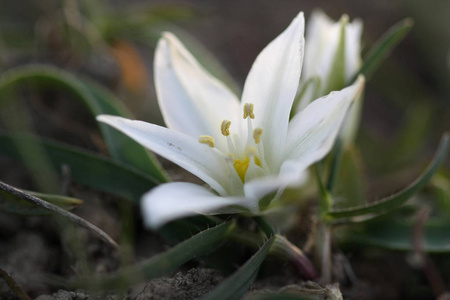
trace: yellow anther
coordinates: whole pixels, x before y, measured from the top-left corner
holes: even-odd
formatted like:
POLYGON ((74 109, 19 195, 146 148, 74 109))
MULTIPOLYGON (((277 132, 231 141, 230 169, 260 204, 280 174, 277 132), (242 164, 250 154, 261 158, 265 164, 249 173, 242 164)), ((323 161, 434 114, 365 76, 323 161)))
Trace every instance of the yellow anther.
POLYGON ((215 142, 213 137, 206 135, 200 135, 199 138, 199 142, 203 144, 205 144, 213 148, 215 147, 215 142))
POLYGON ((245 177, 251 161, 250 159, 253 158, 253 162, 258 166, 261 167, 261 163, 259 158, 258 157, 258 152, 256 148, 250 146, 245 148, 245 157, 238 159, 234 159, 233 161, 233 165, 242 182, 245 182, 245 177))
POLYGON ((256 157, 256 156, 258 153, 255 147, 249 146, 247 146, 245 150, 245 153, 246 157, 250 157, 252 156, 256 157))
POLYGON ((260 143, 262 134, 263 134, 263 129, 261 128, 255 128, 253 132, 253 138, 256 144, 260 143))
POLYGON ((229 136, 230 134, 230 128, 229 130, 231 123, 232 122, 228 120, 224 120, 221 125, 221 133, 225 136, 229 136))
POLYGON ((253 112, 254 106, 252 103, 245 103, 244 106, 244 111, 243 118, 246 119, 249 117, 252 119, 256 118, 255 117, 253 112))

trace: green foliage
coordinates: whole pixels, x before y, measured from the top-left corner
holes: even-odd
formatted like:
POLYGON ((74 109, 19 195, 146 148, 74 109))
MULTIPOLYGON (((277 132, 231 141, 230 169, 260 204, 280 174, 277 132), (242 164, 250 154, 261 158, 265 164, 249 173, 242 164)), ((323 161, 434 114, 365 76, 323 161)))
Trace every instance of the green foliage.
POLYGON ((350 82, 354 82, 359 74, 363 74, 368 80, 370 77, 381 63, 385 60, 390 53, 403 39, 407 35, 411 29, 414 23, 412 19, 404 19, 404 20, 396 24, 389 29, 376 43, 365 56, 363 60, 363 63, 359 71, 358 71, 350 82))
MULTIPOLYGON (((100 114, 109 114, 130 117, 129 113, 115 96, 107 90, 96 84, 91 82, 87 79, 80 79, 68 72, 57 68, 43 65, 30 65, 32 66, 19 67, 4 73, 0 79, 0 96, 11 89, 26 83, 37 83, 39 87, 44 87, 62 88, 76 96, 76 99, 88 108, 94 117, 100 114)), ((113 158, 121 162, 126 163, 156 178, 162 182, 167 181, 167 177, 160 167, 158 162, 150 156, 144 148, 123 134, 104 124, 99 125, 107 146, 113 158)), ((7 105, 4 98, 0 105, 7 105)))
MULTIPOLYGON (((3 191, 0 191, 0 210, 2 210, 11 213, 27 215, 42 215, 51 213, 47 210, 43 209, 24 200, 16 197, 3 191)), ((82 200, 75 198, 58 195, 46 194, 28 191, 26 192, 31 195, 46 201, 59 207, 66 210, 71 210, 82 204, 82 200)))
POLYGON ((165 275, 175 270, 186 262, 192 259, 208 253, 218 248, 228 233, 235 225, 233 222, 227 222, 203 231, 182 242, 168 250, 138 264, 124 269, 113 275, 102 278, 84 278, 75 282, 66 282, 66 285, 73 287, 87 287, 95 289, 108 288, 119 289, 121 288, 126 289, 131 286, 155 278, 165 275))
POLYGON ((436 173, 446 157, 447 157, 450 145, 450 134, 445 134, 442 139, 434 158, 428 167, 421 176, 420 176, 406 188, 389 197, 361 207, 354 207, 336 210, 332 210, 328 212, 328 217, 330 220, 339 221, 354 217, 361 217, 363 216, 370 217, 382 214, 399 208, 415 194, 423 188, 430 180, 435 173, 436 173))
POLYGON ((14 199, 26 201, 33 205, 34 205, 63 217, 64 218, 89 230, 95 234, 103 240, 115 248, 119 248, 118 247, 117 243, 105 233, 97 227, 78 216, 67 211, 53 204, 43 200, 30 194, 24 192, 6 184, 0 181, 0 192, 9 195, 11 199, 14 199))
POLYGON ((93 153, 60 143, 47 141, 36 137, 28 136, 20 136, 0 135, 0 153, 21 161, 22 157, 16 147, 20 145, 25 148, 30 149, 37 146, 42 148, 46 151, 51 165, 46 166, 50 171, 55 170, 62 173, 61 166, 65 165, 69 167, 70 175, 74 181, 92 188, 132 200, 136 203, 139 203, 140 197, 151 188, 155 186, 159 183, 156 179, 137 169, 125 164, 93 153))
MULTIPOLYGON (((415 232, 417 225, 414 219, 408 219, 404 216, 397 214, 378 218, 351 229, 344 232, 342 238, 343 242, 356 244, 369 245, 394 250, 411 251, 415 251, 414 240, 415 232)), ((420 242, 420 250, 431 253, 450 253, 450 237, 448 233, 450 232, 450 218, 437 220, 431 220, 426 223, 423 228, 423 237, 420 242)))
POLYGON ((239 299, 244 294, 254 281, 258 273, 260 266, 267 256, 271 248, 275 241, 276 237, 272 237, 259 249, 257 253, 252 256, 248 261, 214 290, 206 296, 201 299, 204 300, 239 299))

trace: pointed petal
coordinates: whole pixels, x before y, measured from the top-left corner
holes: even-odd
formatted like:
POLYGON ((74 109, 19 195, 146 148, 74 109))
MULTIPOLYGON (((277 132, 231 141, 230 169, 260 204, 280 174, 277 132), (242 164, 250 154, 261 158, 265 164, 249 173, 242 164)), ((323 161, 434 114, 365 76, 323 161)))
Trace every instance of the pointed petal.
POLYGON ((237 132, 238 126, 239 102, 235 95, 223 84, 207 72, 195 59, 175 36, 170 33, 165 33, 159 41, 156 49, 154 70, 156 90, 160 107, 168 128, 187 134, 196 138, 200 135, 209 135, 215 138, 220 150, 227 144, 224 138, 219 139, 221 122, 225 119, 232 121, 231 130, 237 132))
POLYGON ((300 186, 305 183, 308 177, 308 174, 306 170, 308 166, 305 165, 301 162, 297 162, 292 160, 283 162, 279 174, 271 176, 260 177, 245 183, 244 188, 245 197, 260 199, 270 193, 277 191, 282 192, 285 188, 289 187, 293 187, 300 186))
POLYGON ((227 182, 226 164, 224 158, 218 150, 200 143, 195 139, 182 133, 177 132, 163 127, 141 121, 131 120, 115 116, 101 115, 96 117, 98 121, 108 124, 124 133, 145 147, 180 166, 190 172, 204 181, 220 194, 227 195, 226 188, 221 183, 227 182))
POLYGON ((332 21, 322 10, 315 10, 311 15, 307 25, 306 41, 305 50, 304 68, 302 77, 303 81, 307 80, 312 77, 317 76, 323 80, 326 79, 332 64, 332 59, 334 58, 334 54, 338 45, 340 26, 332 21))
POLYGON ((288 159, 292 159, 303 163, 307 166, 321 159, 330 151, 352 101, 361 93, 364 85, 364 79, 361 75, 353 85, 337 92, 333 92, 326 96, 314 101, 292 119, 289 125, 285 156, 288 159))
POLYGON ((360 57, 361 49, 361 38, 363 27, 363 22, 359 19, 355 19, 352 23, 348 23, 346 27, 346 59, 345 57, 346 64, 346 71, 345 69, 346 77, 346 82, 350 81, 359 69, 361 65, 361 55, 360 57))
POLYGON ((250 210, 255 211, 255 207, 249 204, 249 200, 242 197, 221 197, 204 187, 191 183, 176 182, 160 185, 144 195, 141 203, 142 213, 145 224, 149 227, 154 229, 160 227, 166 223, 176 219, 191 216, 198 214, 204 214, 208 215, 226 213, 236 213, 250 210))
POLYGON ((345 46, 344 52, 345 54, 344 79, 347 82, 354 76, 360 65, 361 60, 360 55, 360 49, 362 26, 362 22, 357 19, 352 22, 348 22, 348 17, 343 16, 339 22, 335 22, 320 10, 313 12, 307 25, 304 68, 303 73, 303 82, 314 76, 319 76, 324 81, 322 85, 322 92, 325 93, 330 85, 328 82, 330 73, 332 72, 333 62, 336 58, 341 36, 342 26, 345 26, 344 40, 345 46))
POLYGON ((289 115, 298 86, 302 64, 304 41, 304 20, 303 13, 300 13, 292 22, 289 27, 267 46, 259 55, 255 61, 250 71, 245 84, 243 93, 241 106, 247 103, 254 103, 254 127, 259 127, 264 129, 264 133, 262 137, 265 147, 265 153, 266 159, 269 164, 277 165, 280 152, 285 142, 286 135, 289 119, 289 115))

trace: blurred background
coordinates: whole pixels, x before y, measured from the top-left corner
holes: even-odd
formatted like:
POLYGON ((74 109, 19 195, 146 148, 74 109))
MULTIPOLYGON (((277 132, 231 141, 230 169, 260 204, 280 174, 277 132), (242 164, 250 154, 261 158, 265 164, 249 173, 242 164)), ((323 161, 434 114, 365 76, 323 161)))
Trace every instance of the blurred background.
MULTIPOLYGON (((2 0, 0 15, 0 67, 4 71, 18 65, 32 63, 48 63, 62 67, 76 73, 87 74, 116 91, 137 116, 158 123, 162 122, 155 105, 152 77, 153 50, 160 32, 164 30, 175 31, 204 63, 238 92, 253 61, 261 49, 285 28, 299 11, 305 11, 307 20, 313 9, 320 8, 332 18, 338 20, 343 13, 348 14, 351 20, 361 18, 364 24, 363 39, 363 53, 385 32, 394 24, 407 17, 411 17, 415 23, 411 32, 368 82, 364 112, 361 142, 370 144, 371 138, 388 143, 396 139, 402 132, 403 125, 415 126, 410 135, 416 135, 415 144, 407 145, 413 151, 423 150, 422 146, 429 144, 433 147, 441 134, 449 125, 450 25, 450 2, 442 0, 423 1, 417 0, 393 1, 348 1, 341 0, 297 1, 293 0, 275 1, 266 0, 258 1, 245 0, 215 1, 123 1, 43 0, 39 1, 25 0, 12 1, 2 0), (203 50, 213 54, 217 61, 207 55, 202 55, 203 50)), ((415 158, 417 152, 408 155, 415 158)))
MULTIPOLYGON (((16 66, 37 63, 44 63, 61 67, 76 75, 87 76, 111 89, 138 118, 161 124, 163 123, 157 107, 152 75, 153 50, 162 31, 173 31, 211 72, 227 83, 238 95, 252 63, 261 49, 284 29, 299 11, 305 11, 307 23, 312 10, 320 8, 333 19, 338 20, 342 14, 348 14, 351 20, 358 18, 363 21, 362 56, 393 25, 406 18, 412 18, 415 23, 411 31, 368 81, 360 131, 357 142, 371 174, 377 179, 380 175, 411 168, 418 159, 428 161, 442 133, 450 128, 450 17, 450 2, 442 0, 367 1, 333 0, 307 1, 234 0, 226 1, 137 1, 39 0, 2 0, 0 15, 0 70, 3 72, 16 66)), ((67 95, 49 90, 33 94, 27 102, 30 112, 31 125, 37 133, 98 151, 101 146, 95 133, 96 123, 75 102, 67 101, 67 95)), ((409 182, 408 172, 403 172, 405 182, 409 182)))
MULTIPOLYGON (((45 64, 59 67, 79 78, 88 78, 112 91, 136 118, 159 124, 163 123, 157 104, 153 81, 153 52, 162 31, 172 31, 181 39, 207 69, 222 80, 239 95, 250 67, 258 54, 267 44, 283 31, 299 11, 305 11, 306 28, 312 11, 319 8, 336 21, 345 13, 352 20, 359 18, 363 21, 362 57, 390 27, 406 18, 414 20, 413 29, 367 81, 361 125, 356 143, 358 151, 353 151, 364 178, 348 178, 351 194, 357 181, 365 181, 364 193, 367 197, 357 198, 373 200, 394 192, 410 183, 430 160, 444 131, 450 130, 450 0, 380 0, 376 1, 344 0, 257 0, 187 0, 179 1, 95 0, 0 0, 0 75, 16 67, 33 64, 45 64)), ((21 105, 0 104, 0 134, 11 131, 24 131, 106 154, 106 149, 92 114, 67 89, 23 84, 14 96, 0 95, 4 99, 10 98, 21 105)), ((56 190, 51 187, 39 188, 36 179, 8 157, 0 155, 0 179, 14 186, 36 190, 56 190)), ((121 206, 108 217, 99 213, 103 209, 84 209, 89 220, 110 232, 109 227, 117 228, 117 211, 125 211, 121 206)), ((13 233, 20 227, 5 217, 1 219, 13 233)), ((172 179, 179 180, 180 169, 171 172, 172 179)), ((390 279, 382 279, 390 271, 374 276, 391 284, 390 279)), ((447 173, 445 186, 448 196, 450 177, 447 173)), ((393 257, 392 269, 397 267, 397 258, 393 257)), ((40 175, 35 176, 44 178, 44 185, 52 180, 40 175)), ((374 268, 368 268, 370 274, 380 266, 376 263, 374 268)), ((102 198, 95 194, 85 199, 102 198)), ((404 285, 409 289, 411 285, 409 281, 404 285)), ((146 247, 142 252, 149 254, 146 247)))

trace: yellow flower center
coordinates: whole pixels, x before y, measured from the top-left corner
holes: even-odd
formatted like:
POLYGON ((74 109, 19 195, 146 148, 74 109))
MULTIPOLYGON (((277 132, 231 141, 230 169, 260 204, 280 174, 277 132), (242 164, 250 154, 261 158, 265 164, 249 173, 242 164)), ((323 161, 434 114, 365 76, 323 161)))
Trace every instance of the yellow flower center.
MULTIPOLYGON (((261 158, 264 159, 258 149, 259 144, 261 143, 261 139, 263 132, 263 128, 257 128, 253 129, 252 122, 251 120, 255 118, 254 111, 254 105, 251 103, 245 103, 243 109, 243 118, 248 120, 248 137, 244 152, 239 151, 234 142, 230 137, 231 133, 230 131, 231 121, 227 120, 222 121, 220 128, 222 135, 226 137, 229 150, 227 161, 233 166, 237 174, 243 183, 245 182, 245 178, 249 167, 251 163, 256 165, 262 168, 261 158)), ((208 135, 201 135, 199 138, 199 142, 215 149, 215 139, 208 135)))
MULTIPOLYGON (((249 166, 250 162, 250 158, 247 156, 243 159, 234 159, 233 161, 233 165, 237 173, 242 181, 243 183, 245 180, 245 176, 249 166)), ((255 156, 255 164, 261 167, 261 164, 259 158, 255 156)))

